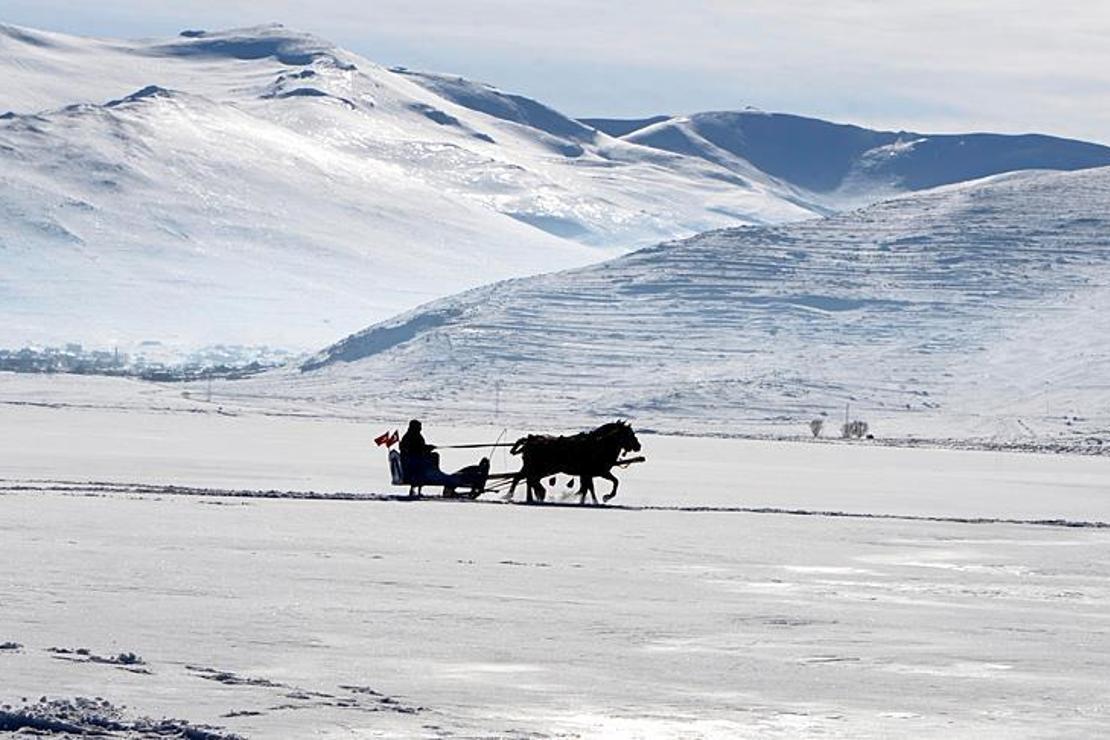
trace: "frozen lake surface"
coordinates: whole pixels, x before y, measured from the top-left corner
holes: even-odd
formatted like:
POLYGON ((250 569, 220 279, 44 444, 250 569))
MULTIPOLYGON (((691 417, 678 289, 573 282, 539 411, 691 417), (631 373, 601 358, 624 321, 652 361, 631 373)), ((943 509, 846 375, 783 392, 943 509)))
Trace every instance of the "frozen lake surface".
POLYGON ((591 511, 459 504, 249 500, 18 493, 0 497, 4 551, 0 624, 22 651, 0 654, 6 702, 25 696, 102 696, 141 713, 220 725, 248 737, 369 736, 756 736, 830 733, 838 735, 1087 736, 1105 726, 1110 532, 1092 529, 857 520, 722 513, 591 511), (151 674, 135 674, 112 665, 64 661, 48 648, 86 648, 100 655, 138 654, 151 674), (342 687, 366 687, 382 697, 342 687))
MULTIPOLYGON (((506 737, 1092 736, 1108 723, 1105 677, 1110 667, 1110 531, 1110 463, 1100 458, 643 436, 648 463, 627 471, 616 504, 675 508, 606 510, 441 502, 298 500, 173 495, 166 484, 232 489, 386 493, 384 455, 369 442, 385 425, 356 421, 210 413, 163 399, 144 410, 133 399, 112 410, 94 390, 82 409, 57 396, 36 407, 8 383, 0 410, 0 641, 21 645, 0 650, 0 704, 51 698, 102 697, 132 716, 175 717, 249 737, 506 737), (961 522, 968 519, 1066 519, 1086 526, 961 522), (111 493, 92 481, 149 484, 146 494, 111 493), (905 517, 881 519, 822 515, 821 511, 905 517), (758 508, 811 512, 807 515, 738 511, 758 508)), ((482 441, 489 432, 428 428, 433 442, 482 441)), ((453 452, 447 465, 470 463, 465 453, 453 452)))

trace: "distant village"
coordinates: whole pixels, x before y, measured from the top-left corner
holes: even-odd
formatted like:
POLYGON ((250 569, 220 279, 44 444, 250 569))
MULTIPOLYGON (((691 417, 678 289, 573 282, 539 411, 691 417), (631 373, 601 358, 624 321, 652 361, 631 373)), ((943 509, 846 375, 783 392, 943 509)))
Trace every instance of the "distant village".
POLYGON ((69 343, 59 347, 25 347, 18 349, 0 349, 0 371, 23 373, 59 373, 134 377, 152 381, 177 382, 209 378, 241 378, 279 366, 295 357, 292 353, 265 347, 250 347, 219 345, 192 352, 179 361, 153 359, 143 353, 127 354, 118 350, 86 349, 81 344, 69 343))

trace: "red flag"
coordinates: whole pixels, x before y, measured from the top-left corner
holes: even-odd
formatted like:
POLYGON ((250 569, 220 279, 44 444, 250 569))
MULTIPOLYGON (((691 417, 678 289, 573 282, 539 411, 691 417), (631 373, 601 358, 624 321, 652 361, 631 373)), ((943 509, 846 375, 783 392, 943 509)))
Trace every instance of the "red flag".
POLYGON ((395 430, 392 432, 387 431, 375 438, 374 441, 377 446, 385 446, 388 448, 397 443, 400 438, 399 432, 395 430))

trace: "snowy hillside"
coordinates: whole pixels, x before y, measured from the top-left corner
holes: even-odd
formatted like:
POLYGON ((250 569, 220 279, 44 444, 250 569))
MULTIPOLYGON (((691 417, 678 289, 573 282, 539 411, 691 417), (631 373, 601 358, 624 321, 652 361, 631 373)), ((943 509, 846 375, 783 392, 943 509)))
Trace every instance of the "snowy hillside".
MULTIPOLYGON (((231 342, 309 348, 425 301, 497 279, 592 262, 636 245, 734 222, 780 222, 814 215, 793 189, 763 175, 748 182, 707 162, 628 144, 572 123, 570 132, 546 126, 543 120, 474 111, 418 83, 310 36, 272 26, 221 33, 187 32, 176 38, 142 42, 94 40, 0 26, 0 133, 0 243, 5 259, 0 275, 1 347, 48 340, 127 345, 147 338, 184 344, 231 342)), ((537 103, 513 97, 520 111, 547 110, 537 103)))
POLYGON ((877 193, 926 189, 1023 169, 1049 169, 1070 170, 1110 165, 1110 147, 1049 136, 981 134, 944 135, 882 131, 791 115, 746 110, 702 113, 678 117, 658 117, 640 120, 586 119, 584 123, 630 142, 704 159, 743 174, 752 164, 764 172, 809 192, 827 195, 829 204, 874 202, 877 193))
POLYGON ((494 285, 436 302, 361 332, 325 350, 303 366, 226 389, 227 393, 265 393, 313 404, 353 405, 454 418, 490 418, 496 412, 525 426, 580 423, 583 418, 631 417, 641 426, 674 431, 766 431, 804 433, 806 422, 824 412, 835 435, 846 403, 880 435, 1051 437, 1109 433, 1110 387, 1104 372, 1110 357, 1110 167, 1073 173, 1019 173, 894 199, 851 214, 786 226, 725 230, 642 250, 601 265, 494 285))
POLYGON ((0 156, 16 164, 0 174, 0 244, 4 244, 4 269, 0 274, 0 309, 7 318, 0 337, 6 342, 78 339, 93 345, 150 339, 175 341, 188 345, 226 341, 305 347, 367 315, 388 316, 402 306, 488 281, 491 275, 525 274, 550 264, 587 263, 594 253, 504 218, 499 220, 389 168, 328 147, 317 147, 287 128, 186 93, 152 88, 106 105, 80 105, 43 115, 10 117, 0 129, 0 156), (435 211, 435 221, 421 215, 435 211))
MULTIPOLYGON (((788 117, 769 117, 775 130, 763 136, 748 113, 741 133, 729 129, 732 113, 601 125, 625 136, 618 139, 530 99, 458 77, 385 68, 318 38, 275 25, 222 32, 186 31, 174 38, 132 42, 88 39, 0 25, 0 302, 0 347, 69 342, 128 351, 146 340, 160 342, 164 352, 223 343, 307 350, 422 303, 496 280, 589 264, 641 246, 726 226, 791 222, 822 215, 842 205, 850 181, 853 201, 872 201, 904 186, 917 187, 980 173, 979 158, 965 156, 973 137, 936 148, 931 141, 890 143, 891 136, 817 122, 781 129, 788 117), (679 133, 693 143, 688 146, 673 143, 679 133)), ((1038 138, 1035 147, 991 137, 987 147, 992 171, 1008 166, 1073 167, 1108 161, 1104 147, 1038 138)))

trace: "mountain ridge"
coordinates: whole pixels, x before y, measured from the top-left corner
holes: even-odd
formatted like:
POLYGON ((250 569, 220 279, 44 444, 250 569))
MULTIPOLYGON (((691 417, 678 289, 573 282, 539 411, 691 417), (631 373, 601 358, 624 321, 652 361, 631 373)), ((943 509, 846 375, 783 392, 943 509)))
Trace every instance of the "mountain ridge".
POLYGON ((686 115, 626 121, 619 119, 592 119, 605 133, 620 134, 621 139, 668 151, 700 157, 733 169, 732 158, 738 158, 776 177, 818 193, 832 194, 850 184, 849 179, 865 175, 910 190, 921 190, 1029 168, 1069 170, 1110 165, 1110 146, 1040 134, 996 134, 988 133, 942 134, 879 130, 790 114, 745 110, 740 111, 710 111, 686 115))
POLYGON ((811 216, 814 212, 772 192, 773 186, 706 178, 706 164, 610 140, 573 158, 552 150, 553 134, 460 107, 406 78, 312 36, 275 26, 225 32, 192 31, 175 38, 130 43, 8 28, 0 35, 0 71, 9 81, 0 95, 0 239, 6 267, 0 279, 0 307, 10 319, 0 330, 1 345, 73 341, 126 348, 149 340, 183 344, 258 343, 303 350, 427 300, 496 279, 587 263, 630 247, 738 218, 773 221, 811 216))
MULTIPOLYGON (((715 145, 685 154, 605 134, 530 98, 456 76, 386 68, 320 38, 276 25, 222 31, 190 30, 172 38, 135 41, 83 38, 6 26, 0 32, 0 112, 0 247, 6 259, 0 282, 0 307, 10 319, 0 330, 0 345, 69 341, 123 347, 149 340, 196 343, 267 344, 305 351, 430 300, 488 282, 587 264, 639 247, 733 225, 775 224, 820 217, 844 207, 848 200, 801 187, 715 145)), ((899 192, 896 182, 862 177, 854 200, 870 201, 899 192)))

